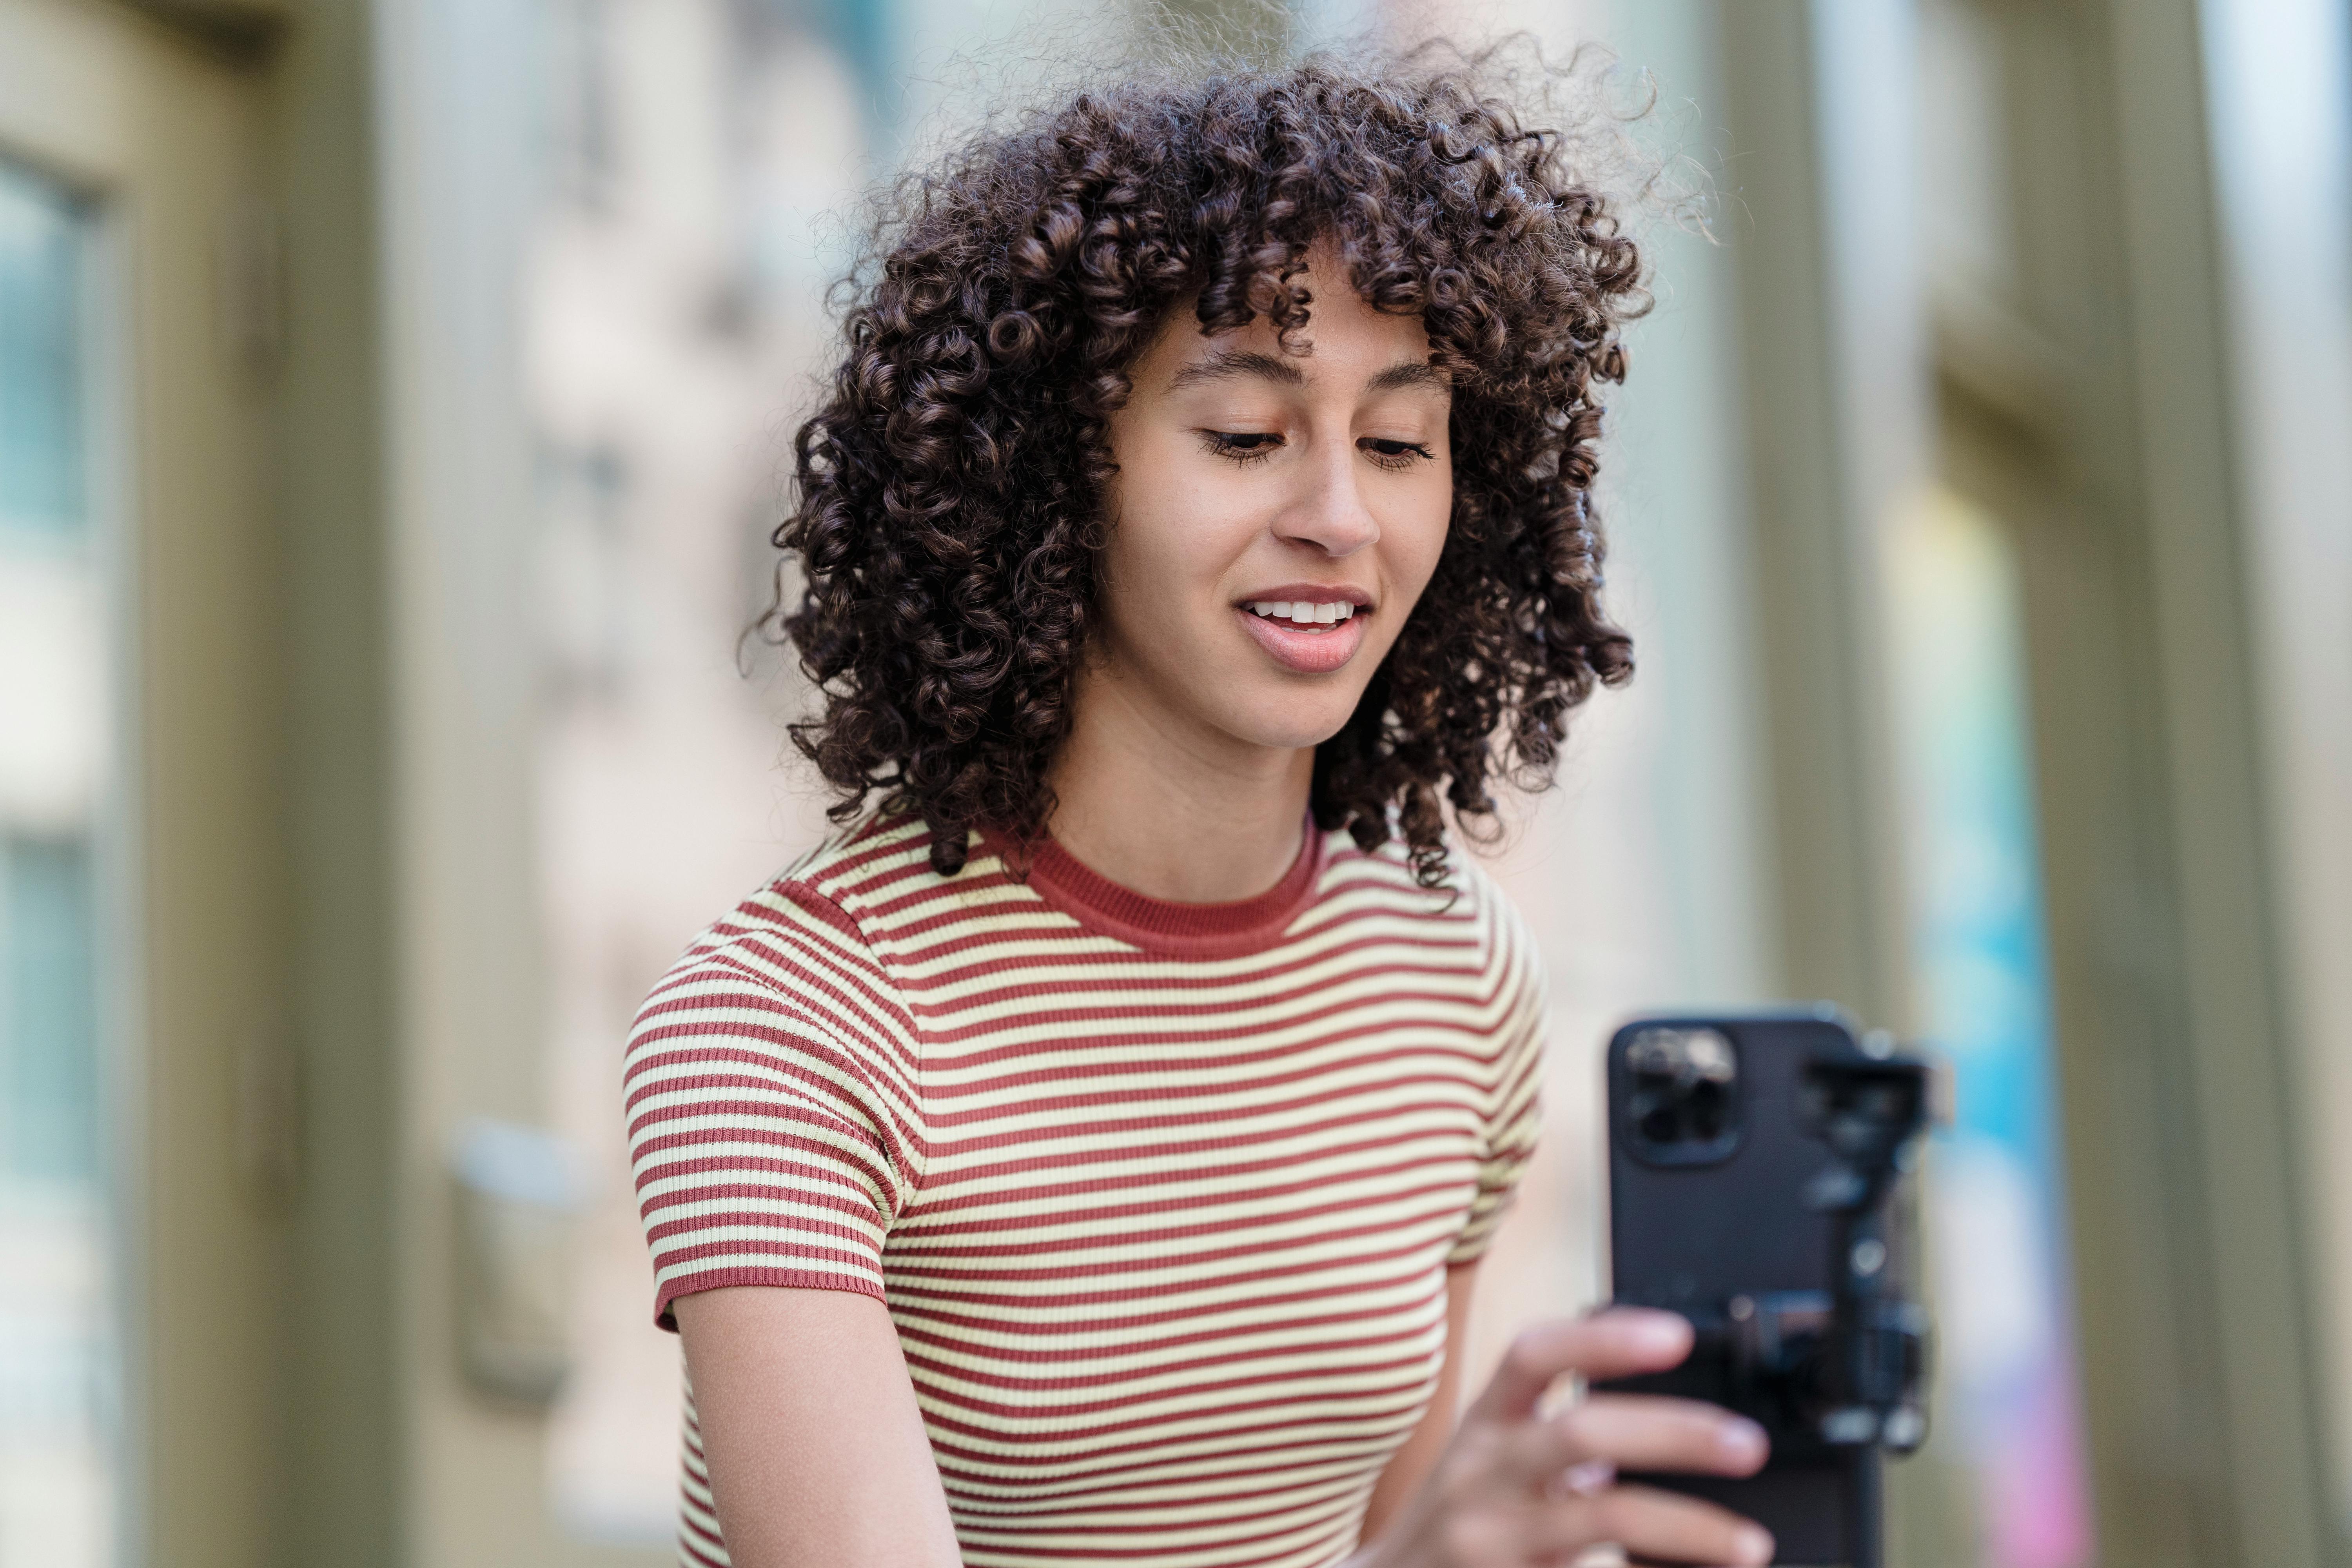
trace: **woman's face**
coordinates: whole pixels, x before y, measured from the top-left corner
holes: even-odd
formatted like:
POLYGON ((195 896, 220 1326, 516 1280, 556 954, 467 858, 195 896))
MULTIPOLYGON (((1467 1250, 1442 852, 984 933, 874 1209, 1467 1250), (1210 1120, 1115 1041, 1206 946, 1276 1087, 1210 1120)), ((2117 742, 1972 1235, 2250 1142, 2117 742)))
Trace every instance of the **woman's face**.
POLYGON ((1174 725, 1195 743, 1292 750, 1317 745, 1342 727, 1433 572, 1453 506, 1448 384, 1428 363, 1429 346, 1419 317, 1382 314, 1360 300, 1328 253, 1318 251, 1309 277, 1315 301, 1303 354, 1286 354, 1263 317, 1242 330, 1203 338, 1181 310, 1131 372, 1132 397, 1109 425, 1118 473, 1111 489, 1096 668, 1159 726, 1174 725))

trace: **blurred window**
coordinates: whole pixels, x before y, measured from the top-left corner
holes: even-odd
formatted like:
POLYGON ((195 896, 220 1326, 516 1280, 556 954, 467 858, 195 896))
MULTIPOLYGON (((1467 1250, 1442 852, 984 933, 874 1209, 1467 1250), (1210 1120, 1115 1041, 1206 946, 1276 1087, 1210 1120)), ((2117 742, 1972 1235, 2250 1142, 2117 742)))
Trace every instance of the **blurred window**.
POLYGON ((83 235, 77 205, 69 195, 28 173, 0 163, 0 526, 64 534, 78 532, 84 523, 79 305, 83 235))
POLYGON ((547 443, 541 450, 538 466, 540 530, 539 635, 551 697, 556 702, 609 700, 618 694, 627 660, 627 619, 631 593, 625 520, 628 486, 625 462, 618 451, 604 445, 578 449, 547 443))
POLYGON ((101 666, 100 590, 89 517, 85 400, 89 354, 84 289, 91 223, 82 202, 39 175, 0 162, 0 1567, 83 1568, 110 1562, 121 1466, 115 1416, 120 1375, 113 1279, 115 1250, 101 1097, 98 902, 93 837, 107 717, 101 666))
POLYGON ((552 0, 543 7, 544 69, 541 74, 543 147, 551 192, 586 209, 600 210, 607 204, 616 174, 614 109, 605 40, 609 24, 609 0, 552 0))

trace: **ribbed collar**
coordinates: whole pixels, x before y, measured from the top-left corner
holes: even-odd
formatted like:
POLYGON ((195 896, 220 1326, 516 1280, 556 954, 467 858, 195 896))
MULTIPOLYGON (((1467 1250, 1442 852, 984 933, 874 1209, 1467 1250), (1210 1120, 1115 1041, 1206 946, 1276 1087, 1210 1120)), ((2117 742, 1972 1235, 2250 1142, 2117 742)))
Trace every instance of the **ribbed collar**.
MULTIPOLYGON (((1217 903, 1192 903, 1161 900, 1125 888, 1087 867, 1046 834, 1030 847, 1029 885, 1048 903, 1096 931, 1150 951, 1188 957, 1238 957, 1276 943, 1315 893, 1324 862, 1326 836, 1307 819, 1301 849, 1282 879, 1265 892, 1247 900, 1217 903)), ((991 834, 983 836, 999 856, 1007 856, 1009 847, 991 834)))

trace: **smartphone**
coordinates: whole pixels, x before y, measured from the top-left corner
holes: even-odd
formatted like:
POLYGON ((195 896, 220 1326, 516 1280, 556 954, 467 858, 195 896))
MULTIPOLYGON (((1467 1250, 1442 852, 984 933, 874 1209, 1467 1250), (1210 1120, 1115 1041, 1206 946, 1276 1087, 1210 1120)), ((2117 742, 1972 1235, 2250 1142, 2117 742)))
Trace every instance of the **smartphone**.
POLYGON ((1792 1568, 1873 1568, 1882 1560, 1878 1503, 1883 1446, 1908 1449, 1925 1434, 1917 1388, 1924 1380, 1925 1314, 1909 1303, 1908 1183, 1903 1180, 1926 1119, 1925 1069, 1882 1036, 1863 1037, 1843 1011, 1825 1004, 1787 1012, 1636 1018, 1612 1037, 1607 1054, 1612 1293, 1617 1304, 1665 1308, 1693 1321, 1697 1344, 1680 1368, 1602 1386, 1628 1392, 1669 1394, 1725 1405, 1759 1421, 1772 1441, 1771 1458, 1760 1473, 1738 1479, 1654 1474, 1626 1479, 1706 1499, 1754 1520, 1774 1533, 1777 1563, 1792 1568), (1881 1424, 1858 1442, 1841 1420, 1880 1421, 1856 1405, 1850 1369, 1833 1346, 1853 1342, 1854 1324, 1881 1325, 1870 1353, 1907 1359, 1898 1370, 1905 1393, 1876 1378, 1881 1424), (1866 1196, 1853 1186, 1856 1113, 1909 1116, 1909 1125, 1887 1120, 1885 1147, 1869 1151, 1884 1170, 1866 1196))

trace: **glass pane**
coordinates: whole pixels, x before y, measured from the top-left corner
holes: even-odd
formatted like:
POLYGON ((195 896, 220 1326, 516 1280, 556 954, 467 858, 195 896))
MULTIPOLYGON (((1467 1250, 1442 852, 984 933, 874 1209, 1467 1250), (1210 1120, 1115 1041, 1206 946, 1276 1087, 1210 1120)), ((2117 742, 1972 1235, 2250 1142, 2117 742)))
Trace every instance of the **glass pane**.
POLYGON ((89 224, 82 204, 40 177, 0 163, 0 1568, 36 1564, 93 1568, 114 1562, 120 1471, 116 1250, 106 1159, 96 836, 109 718, 99 565, 88 544, 83 282, 89 224))
POLYGON ((0 1034, 0 1166, 12 1182, 96 1186, 99 1177, 94 944, 90 857, 85 841, 17 839, 0 852, 5 948, 0 948, 6 1022, 0 1034))
POLYGON ((2000 23, 1979 0, 1930 0, 1920 8, 1920 145, 1925 258, 1932 281, 1998 299, 2012 297, 2017 287, 2016 226, 2009 189, 2010 158, 2000 23))
POLYGON ((85 487, 80 312, 83 226, 76 199, 48 182, 0 163, 0 525, 69 533, 84 525, 85 487))
POLYGON ((1960 1479, 1952 1540, 1974 1542, 1948 1560, 1996 1568, 2078 1568, 2094 1558, 2060 1177, 2051 999, 2042 931, 2016 563, 2001 524, 1956 495, 1932 490, 1894 531, 1889 548, 1894 699, 1906 813, 1916 986, 1926 1036, 1948 1056, 1957 1076, 1957 1127, 1932 1158, 1927 1194, 1942 1347, 1936 1402, 1941 1428, 1926 1458, 1955 1466, 1960 1479))

